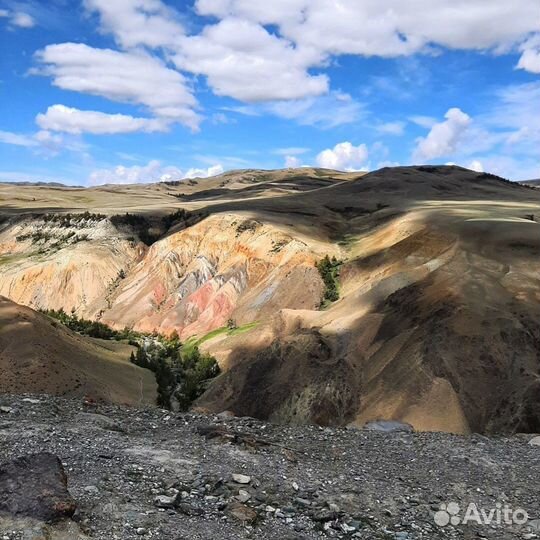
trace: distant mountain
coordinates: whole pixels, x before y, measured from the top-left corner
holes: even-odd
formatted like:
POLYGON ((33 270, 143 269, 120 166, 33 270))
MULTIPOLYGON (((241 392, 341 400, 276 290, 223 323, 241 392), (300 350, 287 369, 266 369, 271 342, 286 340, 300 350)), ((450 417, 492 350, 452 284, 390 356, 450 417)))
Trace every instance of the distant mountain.
POLYGON ((27 186, 32 186, 37 187, 41 186, 46 187, 52 187, 67 188, 80 187, 78 186, 70 186, 57 182, 37 181, 39 182, 31 181, 24 181, 12 182, 0 181, 0 184, 12 185, 27 186))

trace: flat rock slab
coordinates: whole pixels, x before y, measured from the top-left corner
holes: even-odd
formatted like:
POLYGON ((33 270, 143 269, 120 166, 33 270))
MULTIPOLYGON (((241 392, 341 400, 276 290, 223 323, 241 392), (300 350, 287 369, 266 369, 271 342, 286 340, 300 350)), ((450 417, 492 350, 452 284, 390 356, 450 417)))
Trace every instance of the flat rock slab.
POLYGON ((408 423, 392 420, 377 420, 375 421, 371 421, 365 424, 363 428, 365 430, 371 431, 392 432, 402 432, 411 433, 415 431, 412 425, 408 423))
POLYGON ((67 478, 60 459, 52 453, 42 452, 21 457, 7 463, 0 465, 0 514, 34 518, 48 523, 55 522, 73 515, 76 509, 76 504, 67 489, 67 478))

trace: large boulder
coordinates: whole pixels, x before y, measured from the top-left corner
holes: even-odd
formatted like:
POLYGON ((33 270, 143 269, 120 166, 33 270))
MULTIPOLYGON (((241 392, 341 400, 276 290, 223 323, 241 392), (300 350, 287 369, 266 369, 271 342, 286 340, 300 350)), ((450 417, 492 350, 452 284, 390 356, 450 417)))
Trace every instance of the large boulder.
POLYGON ((16 517, 29 517, 49 523, 55 522, 72 516, 76 509, 76 505, 67 488, 67 478, 60 459, 51 453, 43 452, 21 457, 9 462, 0 465, 0 515, 5 514, 16 517))

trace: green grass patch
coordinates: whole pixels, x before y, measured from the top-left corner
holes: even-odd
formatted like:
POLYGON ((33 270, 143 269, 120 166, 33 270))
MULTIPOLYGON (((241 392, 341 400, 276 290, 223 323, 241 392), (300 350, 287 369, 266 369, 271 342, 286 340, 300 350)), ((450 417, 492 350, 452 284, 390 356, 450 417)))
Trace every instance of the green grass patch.
POLYGON ((357 241, 357 237, 356 235, 352 235, 347 233, 343 235, 339 241, 337 242, 340 247, 342 247, 347 248, 351 246, 357 241))
POLYGON ((19 253, 0 255, 0 265, 6 265, 14 263, 25 259, 33 255, 34 254, 29 254, 22 252, 24 253, 19 253))
POLYGON ((182 353, 190 354, 193 349, 197 348, 204 343, 209 340, 222 335, 229 337, 238 335, 246 332, 252 329, 258 325, 258 321, 257 321, 234 328, 227 326, 221 327, 213 330, 206 334, 200 337, 196 336, 192 336, 185 341, 182 347, 182 353))

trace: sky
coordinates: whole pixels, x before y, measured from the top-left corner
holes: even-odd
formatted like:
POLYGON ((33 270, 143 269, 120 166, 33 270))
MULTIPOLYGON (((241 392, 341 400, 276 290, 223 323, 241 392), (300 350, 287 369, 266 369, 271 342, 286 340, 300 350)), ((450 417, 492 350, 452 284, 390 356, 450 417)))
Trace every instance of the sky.
POLYGON ((213 175, 230 169, 315 166, 346 170, 372 170, 386 166, 426 163, 451 163, 517 180, 540 178, 540 3, 536 0, 227 0, 0 0, 0 181, 53 181, 88 186, 109 183, 150 182, 213 175))

